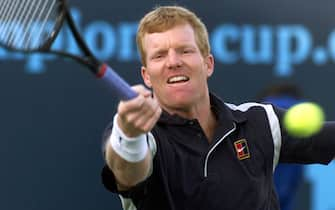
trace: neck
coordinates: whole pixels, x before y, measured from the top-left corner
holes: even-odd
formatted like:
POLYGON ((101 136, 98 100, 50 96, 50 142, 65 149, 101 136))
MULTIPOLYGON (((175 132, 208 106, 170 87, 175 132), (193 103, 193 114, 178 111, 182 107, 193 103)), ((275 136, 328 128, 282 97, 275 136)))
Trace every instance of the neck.
POLYGON ((209 142, 211 142, 214 134, 214 132, 216 125, 216 119, 214 113, 212 112, 210 102, 209 96, 208 94, 204 101, 203 99, 198 104, 193 104, 189 107, 188 107, 168 109, 165 110, 170 114, 176 114, 186 119, 197 119, 207 138, 209 142))

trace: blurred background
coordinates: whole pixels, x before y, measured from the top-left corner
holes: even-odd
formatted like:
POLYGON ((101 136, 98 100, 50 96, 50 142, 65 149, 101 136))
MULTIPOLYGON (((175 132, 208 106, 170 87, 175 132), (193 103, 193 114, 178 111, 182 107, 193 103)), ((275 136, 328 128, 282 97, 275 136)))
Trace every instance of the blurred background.
MULTIPOLYGON (((266 87, 279 83, 290 83, 299 86, 306 99, 319 103, 325 110, 328 120, 335 119, 335 101, 333 96, 335 69, 335 21, 333 0, 314 1, 298 0, 262 0, 246 1, 242 0, 180 1, 138 1, 128 0, 118 1, 98 0, 93 2, 86 0, 77 1, 69 0, 78 27, 96 56, 108 63, 131 84, 141 83, 139 58, 136 50, 135 37, 138 20, 155 5, 177 4, 185 6, 196 12, 208 26, 212 50, 216 64, 214 76, 209 80, 210 88, 226 101, 237 104, 247 101, 256 100, 256 96, 266 87)), ((26 55, 10 52, 0 47, 0 209, 9 210, 71 210, 75 209, 88 210, 121 210, 118 197, 106 191, 100 181, 100 171, 104 163, 101 152, 101 136, 106 125, 111 120, 118 102, 111 92, 106 89, 83 67, 74 62, 53 56, 36 54, 26 55)), ((334 163, 326 167, 317 165, 303 166, 303 176, 292 210, 335 210, 335 200, 332 195, 335 191, 334 163)), ((78 51, 67 30, 63 30, 55 43, 55 48, 74 52, 78 51)))

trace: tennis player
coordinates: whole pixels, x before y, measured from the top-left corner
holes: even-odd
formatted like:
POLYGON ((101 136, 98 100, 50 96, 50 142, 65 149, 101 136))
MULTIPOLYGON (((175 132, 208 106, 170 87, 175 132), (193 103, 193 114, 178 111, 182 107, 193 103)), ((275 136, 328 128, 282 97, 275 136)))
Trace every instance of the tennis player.
POLYGON ((325 123, 321 132, 304 140, 289 137, 282 128, 281 123, 284 111, 271 105, 255 103, 246 103, 238 106, 226 103, 209 91, 207 80, 214 72, 214 59, 211 53, 206 27, 200 19, 188 9, 178 6, 161 6, 146 14, 140 22, 137 37, 137 42, 143 65, 141 72, 145 84, 150 90, 139 84, 133 88, 140 95, 132 100, 120 102, 112 125, 107 128, 104 136, 106 165, 102 171, 103 182, 108 189, 120 196, 123 209, 134 210, 271 210, 280 209, 273 182, 273 172, 279 162, 312 163, 328 164, 335 156, 335 122, 325 123))

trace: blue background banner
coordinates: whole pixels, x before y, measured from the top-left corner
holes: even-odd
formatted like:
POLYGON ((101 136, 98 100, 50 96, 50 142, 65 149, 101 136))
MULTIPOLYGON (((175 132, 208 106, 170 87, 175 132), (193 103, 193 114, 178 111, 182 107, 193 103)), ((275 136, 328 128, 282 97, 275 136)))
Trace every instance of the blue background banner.
MULTIPOLYGON (((175 4, 183 5, 195 11, 207 25, 216 65, 214 76, 209 80, 211 89, 228 102, 237 103, 253 100, 263 88, 272 84, 287 81, 299 85, 306 97, 318 103, 325 108, 327 119, 335 119, 335 101, 331 94, 333 87, 335 52, 335 34, 334 1, 326 0, 321 2, 297 0, 259 0, 253 1, 233 0, 221 1, 217 0, 207 1, 136 1, 125 0, 116 2, 104 0, 79 2, 71 0, 72 11, 75 21, 89 46, 97 57, 107 62, 131 84, 141 83, 139 58, 137 52, 135 38, 138 20, 148 11, 156 5, 175 4)), ((103 87, 85 68, 70 60, 50 55, 33 54, 25 55, 0 48, 0 163, 2 169, 0 175, 0 209, 62 210, 121 209, 118 198, 105 190, 101 184, 100 171, 103 165, 103 159, 101 151, 101 137, 103 130, 114 114, 117 104, 117 100, 113 93, 103 87)), ((335 209, 334 199, 330 197, 334 193, 335 184, 333 179, 334 165, 327 166, 309 166, 305 168, 305 185, 309 186, 300 196, 299 202, 304 203, 311 210, 326 210, 335 209)), ((68 50, 74 53, 80 53, 68 30, 64 28, 55 42, 54 49, 68 50)))

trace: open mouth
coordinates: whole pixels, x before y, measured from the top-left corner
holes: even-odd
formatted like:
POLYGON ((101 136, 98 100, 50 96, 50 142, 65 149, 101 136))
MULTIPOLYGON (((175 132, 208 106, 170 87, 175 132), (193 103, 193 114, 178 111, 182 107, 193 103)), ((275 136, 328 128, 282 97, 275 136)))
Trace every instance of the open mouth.
POLYGON ((189 81, 189 77, 182 75, 178 75, 180 76, 174 76, 169 78, 167 82, 168 84, 172 84, 181 83, 189 81))

